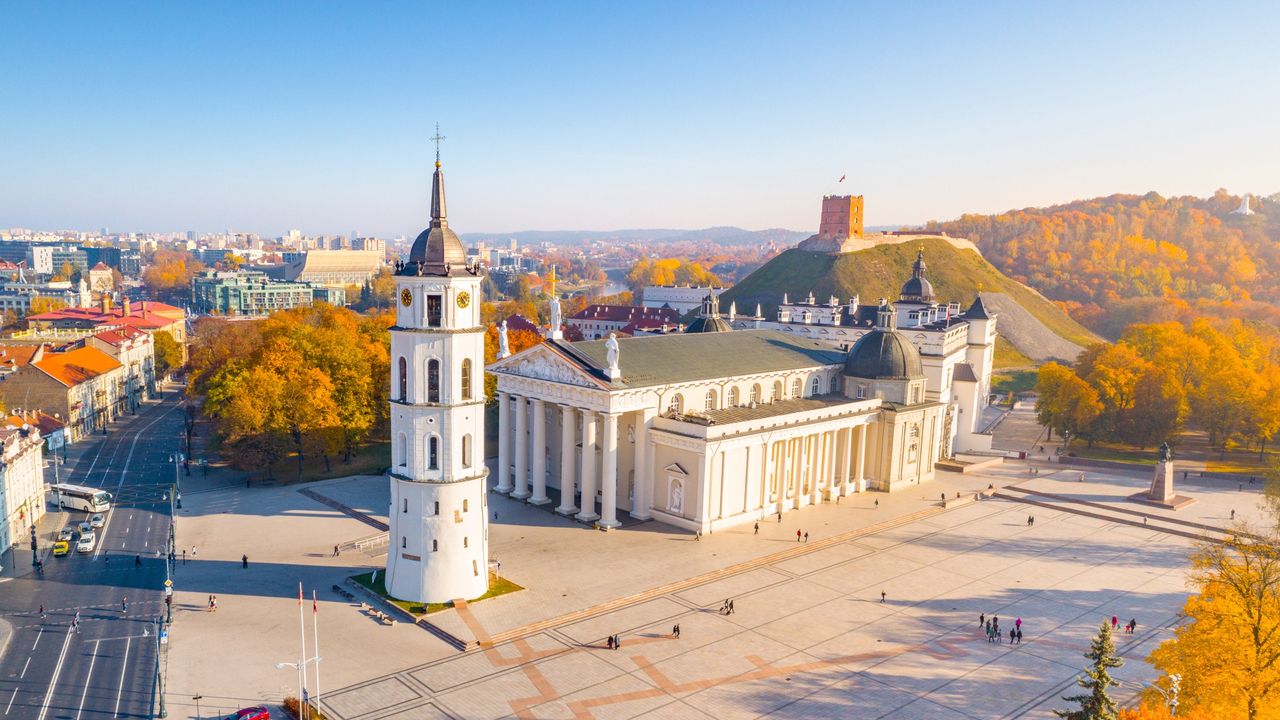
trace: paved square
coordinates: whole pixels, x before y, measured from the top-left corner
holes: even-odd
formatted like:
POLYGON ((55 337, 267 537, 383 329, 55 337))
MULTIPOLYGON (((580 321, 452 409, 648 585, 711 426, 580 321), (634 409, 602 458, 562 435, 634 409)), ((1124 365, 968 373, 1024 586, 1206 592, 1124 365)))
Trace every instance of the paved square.
MULTIPOLYGON (((951 476, 903 494, 857 497, 788 514, 784 519, 700 539, 654 522, 606 534, 496 495, 490 541, 507 574, 529 590, 469 606, 472 621, 492 635, 578 611, 587 613, 490 649, 460 653, 408 622, 384 626, 325 589, 359 570, 381 566, 380 550, 332 555, 332 544, 368 537, 377 530, 288 488, 255 489, 253 498, 230 498, 231 489, 191 495, 179 527, 179 544, 199 544, 201 560, 184 565, 178 577, 179 600, 188 609, 175 627, 170 668, 170 713, 182 718, 185 698, 199 692, 226 707, 278 698, 297 683, 293 671, 277 672, 257 657, 290 662, 298 656, 297 581, 319 589, 325 709, 342 720, 425 717, 484 718, 824 718, 1049 718, 1085 661, 1082 655, 1099 623, 1113 615, 1140 622, 1137 635, 1118 638, 1127 664, 1117 676, 1137 684, 1155 676, 1142 659, 1165 637, 1186 598, 1186 559, 1195 542, 1173 532, 1195 521, 1218 527, 1233 508, 1241 514, 1256 512, 1258 493, 1187 484, 1202 499, 1191 514, 1148 512, 1123 501, 1143 479, 1090 472, 1082 484, 1075 469, 1051 467, 1030 477, 1024 463, 1010 463, 977 476, 951 476), (979 613, 999 614, 1004 631, 1022 618, 1023 643, 989 644, 977 624, 979 613), (944 510, 937 495, 985 489, 992 483, 1003 495, 944 510), (254 662, 235 665, 236 637, 253 636, 254 662), (195 612, 209 591, 221 595, 218 613, 195 612), (1020 500, 1028 491, 1054 496, 1037 507, 1020 500), (243 545, 255 559, 248 571, 238 567, 243 545), (602 639, 620 633, 622 649, 607 650, 602 639), (732 616, 716 612, 726 597, 736 602, 732 616), (794 542, 797 528, 810 533, 810 544, 794 542), (708 576, 730 565, 740 568, 729 575, 708 576), (592 609, 632 595, 636 601, 592 609), (269 530, 285 542, 262 543, 269 530)), ((374 477, 313 484, 308 488, 378 518, 386 481, 374 477)), ((432 622, 462 638, 472 637, 458 610, 431 615, 432 622)))

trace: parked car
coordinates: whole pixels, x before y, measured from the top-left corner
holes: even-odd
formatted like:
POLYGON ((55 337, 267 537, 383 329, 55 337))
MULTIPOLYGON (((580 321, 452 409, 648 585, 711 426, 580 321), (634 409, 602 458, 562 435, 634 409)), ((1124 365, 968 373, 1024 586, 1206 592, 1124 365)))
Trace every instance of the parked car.
POLYGON ((100 513, 90 516, 89 523, 92 528, 102 528, 105 523, 105 516, 100 513))
POLYGON ((264 706, 259 706, 255 707, 245 708, 227 716, 226 720, 270 720, 270 714, 268 708, 264 706))
POLYGON ((79 553, 92 553, 96 546, 96 536, 91 532, 86 534, 82 535, 76 546, 76 551, 79 553))
POLYGON ((60 530, 58 537, 58 541, 70 541, 74 539, 76 535, 76 530, 75 526, 70 526, 70 525, 60 530))
POLYGON ((53 555, 56 557, 61 557, 67 555, 69 552, 69 542, 60 540, 53 545, 53 555))

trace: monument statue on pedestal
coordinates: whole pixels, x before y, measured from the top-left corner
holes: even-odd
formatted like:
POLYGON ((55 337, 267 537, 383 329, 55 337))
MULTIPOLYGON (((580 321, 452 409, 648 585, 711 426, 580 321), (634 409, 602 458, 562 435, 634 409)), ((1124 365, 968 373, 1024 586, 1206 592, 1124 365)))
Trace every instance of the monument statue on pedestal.
POLYGON ((1163 442, 1159 448, 1154 475, 1149 491, 1145 493, 1140 492, 1129 497, 1129 500, 1168 509, 1177 510, 1194 503, 1196 499, 1182 495, 1177 495, 1174 486, 1174 477, 1173 454, 1168 442, 1163 442))
POLYGON ((1173 476, 1174 472, 1171 452, 1168 443, 1164 441, 1159 449, 1155 473, 1149 493, 1150 498, 1156 502, 1167 503, 1174 497, 1173 476))

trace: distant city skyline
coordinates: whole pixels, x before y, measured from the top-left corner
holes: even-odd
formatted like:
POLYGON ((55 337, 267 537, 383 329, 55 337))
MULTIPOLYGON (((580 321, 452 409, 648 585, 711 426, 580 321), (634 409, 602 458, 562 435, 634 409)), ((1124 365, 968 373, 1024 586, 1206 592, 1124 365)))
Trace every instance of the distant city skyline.
POLYGON ((1221 186, 1234 194, 1279 192, 1280 143, 1271 127, 1280 105, 1265 76, 1280 58, 1273 43, 1280 7, 1238 2, 1228 11, 1197 4, 931 5, 894 6, 812 3, 783 14, 767 3, 707 3, 489 5, 438 9, 412 4, 314 6, 291 4, 1 6, 0 23, 7 29, 0 129, 7 169, 0 176, 0 228, 220 232, 232 229, 279 237, 294 227, 309 235, 360 233, 385 237, 416 234, 427 220, 435 122, 440 122, 451 220, 460 233, 728 226, 813 230, 823 193, 865 194, 867 224, 896 226, 1124 192, 1208 196, 1221 186))

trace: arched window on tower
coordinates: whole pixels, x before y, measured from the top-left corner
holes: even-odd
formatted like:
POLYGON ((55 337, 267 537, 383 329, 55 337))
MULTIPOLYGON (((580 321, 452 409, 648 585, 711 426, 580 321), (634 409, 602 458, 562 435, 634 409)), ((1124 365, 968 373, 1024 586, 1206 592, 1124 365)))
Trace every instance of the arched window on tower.
POLYGON ((403 432, 398 435, 396 450, 396 459, 397 465, 403 467, 407 465, 408 454, 407 451, 407 437, 403 432))
POLYGON ((461 366, 461 395, 463 400, 472 400, 472 360, 468 358, 462 361, 461 366))
POLYGON ((716 409, 716 395, 714 390, 707 390, 704 400, 704 411, 712 411, 716 409))
POLYGON ((440 403, 440 363, 438 359, 433 358, 428 361, 427 368, 427 401, 431 403, 440 403))
POLYGON ((728 393, 727 407, 738 407, 740 398, 738 387, 731 387, 728 393))
POLYGON ((400 356, 398 363, 398 373, 399 393, 398 397, 401 402, 405 402, 408 400, 407 395, 407 362, 405 356, 400 356))
POLYGON ((428 439, 428 470, 439 470, 439 438, 433 435, 428 439))
POLYGON ((469 469, 472 465, 472 436, 469 434, 465 434, 462 438, 461 452, 462 462, 462 466, 469 469))

